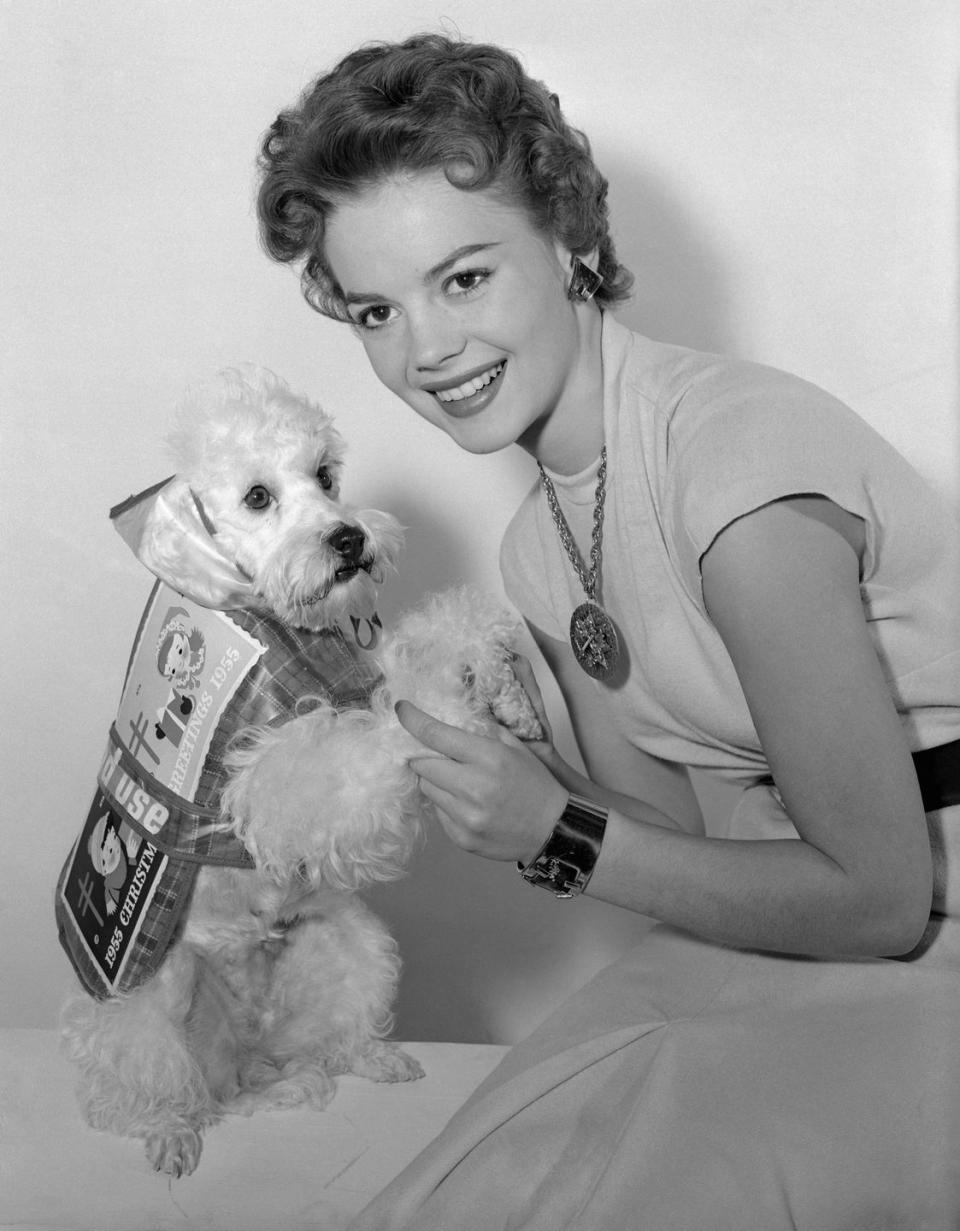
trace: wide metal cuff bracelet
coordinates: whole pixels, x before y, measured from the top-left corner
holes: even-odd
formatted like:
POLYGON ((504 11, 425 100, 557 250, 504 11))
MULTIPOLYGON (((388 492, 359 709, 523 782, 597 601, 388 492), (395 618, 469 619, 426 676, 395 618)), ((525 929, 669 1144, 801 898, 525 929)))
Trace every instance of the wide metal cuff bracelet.
POLYGON ((570 794, 568 802, 553 831, 533 861, 526 866, 517 864, 525 881, 544 888, 559 898, 571 898, 582 893, 589 880, 600 852, 608 814, 607 809, 580 796, 570 794))

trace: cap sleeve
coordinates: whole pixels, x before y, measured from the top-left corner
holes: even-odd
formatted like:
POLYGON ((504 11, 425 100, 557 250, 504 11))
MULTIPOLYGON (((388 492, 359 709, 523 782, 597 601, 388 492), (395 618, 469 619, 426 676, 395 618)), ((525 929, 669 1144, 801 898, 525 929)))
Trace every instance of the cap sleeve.
POLYGON ((740 517, 773 502, 793 496, 820 494, 863 519, 867 525, 867 571, 872 567, 875 517, 867 481, 868 463, 886 444, 844 404, 813 385, 784 373, 750 364, 730 364, 709 373, 678 405, 669 427, 667 477, 664 501, 665 524, 680 575, 691 598, 703 610, 700 565, 704 554, 721 531, 740 517))

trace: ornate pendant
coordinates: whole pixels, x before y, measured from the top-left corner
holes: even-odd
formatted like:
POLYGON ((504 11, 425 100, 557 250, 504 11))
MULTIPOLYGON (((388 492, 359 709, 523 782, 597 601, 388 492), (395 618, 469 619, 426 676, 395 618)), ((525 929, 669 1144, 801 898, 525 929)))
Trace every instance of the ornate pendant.
POLYGON ((579 664, 586 673, 595 679, 604 680, 612 676, 618 665, 620 654, 619 640, 614 623, 601 608, 592 602, 585 602, 574 610, 570 624, 570 638, 572 649, 579 664))

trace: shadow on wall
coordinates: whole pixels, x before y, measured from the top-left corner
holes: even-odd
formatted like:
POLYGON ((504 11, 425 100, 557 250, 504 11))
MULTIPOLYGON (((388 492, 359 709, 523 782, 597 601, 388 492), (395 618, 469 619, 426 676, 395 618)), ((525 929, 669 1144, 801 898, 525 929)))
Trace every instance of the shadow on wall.
POLYGON ((639 173, 636 166, 625 162, 604 160, 603 170, 610 182, 609 198, 613 233, 619 260, 634 273, 633 297, 616 312, 626 326, 657 340, 713 352, 737 353, 728 285, 720 253, 709 246, 690 210, 651 174, 639 173))
MULTIPOLYGON (((563 903, 524 884, 512 864, 494 863, 464 854, 448 841, 438 825, 432 825, 404 880, 373 888, 366 896, 397 938, 404 965, 395 1032, 402 1039, 513 1043, 525 1035, 564 998, 636 942, 650 926, 649 919, 587 898, 563 903)), ((604 168, 611 181, 611 208, 619 258, 635 272, 634 298, 617 313, 628 326, 658 339, 707 350, 731 349, 732 337, 722 262, 697 232, 688 213, 663 185, 625 165, 604 168)), ((402 571, 385 587, 383 611, 386 623, 427 594, 463 579, 462 561, 471 559, 471 520, 466 517, 455 526, 436 524, 408 490, 382 493, 383 501, 409 529, 402 571)), ((515 480, 521 491, 529 480, 529 462, 516 450, 502 454, 500 478, 515 480)), ((722 791, 700 796, 718 832, 731 797, 722 791)))
POLYGON ((476 551, 470 547, 471 526, 468 518, 456 523, 440 521, 426 514, 409 489, 392 490, 385 487, 377 492, 376 504, 392 513, 405 529, 405 543, 399 559, 398 573, 388 576, 381 593, 380 612, 387 628, 400 614, 420 604, 427 595, 466 581, 471 569, 463 564, 475 559, 476 551))

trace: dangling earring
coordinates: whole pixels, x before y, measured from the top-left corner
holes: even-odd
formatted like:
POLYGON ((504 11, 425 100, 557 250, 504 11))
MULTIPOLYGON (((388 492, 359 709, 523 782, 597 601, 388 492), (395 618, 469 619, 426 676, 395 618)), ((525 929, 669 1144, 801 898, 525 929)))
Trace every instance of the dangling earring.
POLYGON ((575 256, 573 260, 571 278, 567 293, 567 297, 571 300, 586 302, 591 300, 603 283, 603 276, 584 263, 579 257, 575 256))

